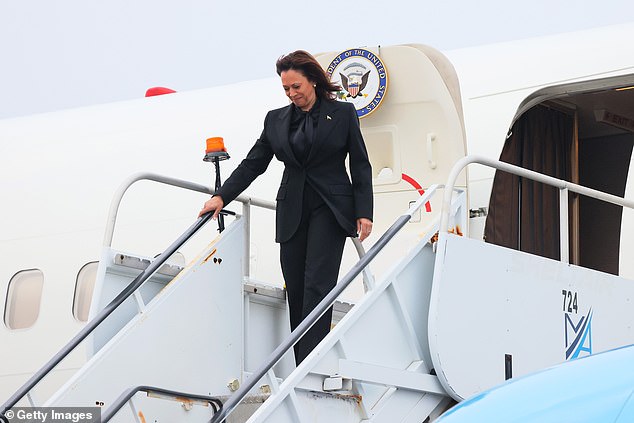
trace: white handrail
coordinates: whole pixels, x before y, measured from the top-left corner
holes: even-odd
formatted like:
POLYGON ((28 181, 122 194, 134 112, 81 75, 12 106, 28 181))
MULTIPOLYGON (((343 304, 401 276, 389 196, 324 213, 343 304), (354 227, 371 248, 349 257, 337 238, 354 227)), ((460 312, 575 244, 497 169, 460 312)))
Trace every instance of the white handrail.
MULTIPOLYGON (((141 172, 131 176, 120 185, 115 194, 111 203, 104 237, 103 246, 107 247, 111 247, 118 211, 123 197, 127 190, 135 183, 142 180, 149 180, 186 189, 208 194, 212 195, 214 192, 210 187, 188 181, 148 172, 141 172)), ((274 202, 241 195, 235 199, 244 204, 248 203, 256 206, 268 209, 275 210, 276 206, 274 202)))
MULTIPOLYGON (((103 244, 104 247, 110 248, 112 244, 118 212, 124 195, 131 186, 135 183, 142 180, 147 180, 208 194, 213 195, 214 191, 210 187, 192 182, 163 175, 147 172, 141 172, 131 176, 122 183, 114 194, 109 210, 103 244)), ((245 230, 245 246, 243 266, 243 276, 250 277, 250 207, 254 206, 272 210, 276 210, 276 203, 271 201, 240 195, 235 199, 242 204, 242 216, 246 219, 245 230)), ((374 282, 374 278, 369 268, 363 270, 363 281, 366 292, 373 287, 374 282)), ((360 259, 366 253, 358 238, 351 238, 360 259)))
POLYGON ((443 199, 439 234, 444 234, 448 232, 450 206, 454 186, 459 175, 467 165, 477 163, 552 186, 560 189, 560 222, 565 222, 564 224, 560 223, 560 237, 561 260, 567 262, 569 256, 568 247, 568 213, 567 200, 567 192, 571 191, 583 195, 627 208, 634 209, 634 201, 629 200, 610 194, 546 175, 514 165, 481 156, 471 155, 461 159, 455 164, 450 173, 443 199))

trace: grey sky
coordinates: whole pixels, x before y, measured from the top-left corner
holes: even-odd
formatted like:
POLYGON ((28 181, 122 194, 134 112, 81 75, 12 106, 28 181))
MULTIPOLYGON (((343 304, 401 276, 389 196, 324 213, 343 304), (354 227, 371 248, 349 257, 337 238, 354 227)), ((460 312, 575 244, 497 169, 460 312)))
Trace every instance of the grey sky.
POLYGON ((629 22, 634 20, 634 4, 631 0, 577 1, 535 0, 521 2, 505 0, 409 1, 404 0, 339 2, 286 1, 278 0, 245 2, 220 0, 55 0, 0 0, 0 49, 2 56, 0 71, 0 118, 10 117, 141 97, 149 86, 166 86, 181 91, 274 75, 274 62, 281 54, 300 48, 315 52, 341 50, 352 47, 418 42, 443 50, 629 22))

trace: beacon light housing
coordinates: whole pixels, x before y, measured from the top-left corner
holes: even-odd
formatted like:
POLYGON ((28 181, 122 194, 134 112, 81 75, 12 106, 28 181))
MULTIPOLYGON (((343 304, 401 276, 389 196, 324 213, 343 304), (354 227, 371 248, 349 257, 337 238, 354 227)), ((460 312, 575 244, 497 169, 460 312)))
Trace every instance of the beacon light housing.
POLYGON ((225 160, 230 158, 229 154, 228 154, 222 137, 211 137, 206 140, 206 153, 203 159, 205 161, 210 161, 219 160, 217 161, 225 160))

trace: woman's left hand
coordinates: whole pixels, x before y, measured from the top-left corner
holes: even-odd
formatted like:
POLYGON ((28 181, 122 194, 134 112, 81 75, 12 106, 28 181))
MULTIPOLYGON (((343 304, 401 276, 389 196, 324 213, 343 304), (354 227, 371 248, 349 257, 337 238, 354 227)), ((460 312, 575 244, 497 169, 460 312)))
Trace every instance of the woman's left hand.
POLYGON ((373 224, 371 220, 366 218, 358 218, 357 221, 357 232, 359 236, 360 241, 364 241, 371 233, 373 224))

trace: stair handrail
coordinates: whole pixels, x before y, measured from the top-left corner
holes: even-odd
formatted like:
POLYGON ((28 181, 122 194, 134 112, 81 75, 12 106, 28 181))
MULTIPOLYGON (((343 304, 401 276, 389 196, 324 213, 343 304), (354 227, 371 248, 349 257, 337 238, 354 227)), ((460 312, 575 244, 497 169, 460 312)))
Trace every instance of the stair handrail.
POLYGON ((131 399, 137 392, 144 392, 149 393, 154 392, 177 399, 183 398, 200 401, 205 401, 211 405, 215 413, 222 409, 222 403, 220 399, 213 397, 196 394, 187 393, 156 387, 141 385, 124 391, 112 404, 101 417, 101 423, 107 423, 118 413, 125 403, 131 399))
MULTIPOLYGON (((88 323, 56 354, 10 397, 0 408, 0 421, 6 422, 5 412, 10 409, 27 394, 86 338, 111 314, 148 279, 188 240, 211 219, 214 214, 210 212, 200 217, 180 236, 145 269, 88 323)), ((222 210, 223 215, 233 213, 222 210)))
POLYGON ((439 237, 444 237, 448 231, 450 209, 453 189, 462 170, 471 164, 479 164, 522 177, 526 178, 558 188, 560 192, 560 261, 569 263, 568 220, 568 191, 569 191, 623 207, 634 209, 634 201, 600 191, 540 173, 501 161, 477 155, 468 155, 457 161, 450 172, 445 190, 440 218, 439 237))
MULTIPOLYGON (((147 180, 207 194, 212 195, 216 192, 207 186, 189 181, 150 172, 139 172, 130 176, 120 184, 114 195, 110 205, 104 237, 103 247, 111 248, 119 209, 124 196, 128 189, 137 182, 147 180)), ((276 203, 271 201, 248 196, 241 194, 234 200, 242 203, 242 215, 245 219, 248 227, 250 223, 250 206, 254 206, 270 210, 276 210, 276 203)), ((245 235, 245 248, 243 260, 244 264, 243 273, 247 278, 250 274, 250 239, 248 234, 249 228, 245 235)), ((374 287, 374 279, 369 267, 363 271, 363 285, 366 292, 374 287)), ((359 257, 361 257, 366 253, 360 241, 356 238, 351 239, 359 257)))
POLYGON ((229 414, 233 411, 255 386, 261 378, 265 376, 272 368, 315 323, 335 301, 338 297, 348 286, 409 221, 419 208, 428 202, 437 189, 444 186, 437 184, 430 186, 408 210, 405 214, 399 217, 381 236, 377 241, 360 259, 336 285, 304 319, 270 355, 268 359, 255 371, 249 377, 235 393, 231 395, 224 404, 222 409, 211 418, 210 423, 219 423, 225 420, 229 414))
MULTIPOLYGON (((158 174, 149 172, 140 172, 130 176, 120 184, 112 199, 108 215, 103 244, 104 247, 111 247, 119 208, 125 193, 135 183, 143 180, 147 180, 212 195, 216 192, 210 187, 189 181, 158 174)), ((247 196, 241 195, 235 199, 243 204, 249 204, 271 210, 275 210, 276 206, 274 202, 247 196)))

